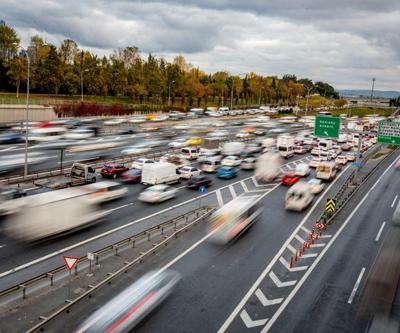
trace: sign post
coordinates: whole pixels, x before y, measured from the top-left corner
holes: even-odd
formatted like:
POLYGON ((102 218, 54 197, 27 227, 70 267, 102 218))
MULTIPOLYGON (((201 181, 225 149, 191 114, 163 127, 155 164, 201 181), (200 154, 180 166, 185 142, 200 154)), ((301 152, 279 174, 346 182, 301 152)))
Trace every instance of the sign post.
POLYGON ((76 265, 79 261, 79 259, 78 257, 68 256, 63 256, 63 257, 65 264, 69 271, 69 275, 68 294, 68 298, 66 299, 70 300, 71 286, 71 272, 72 270, 76 265))
POLYGON ((92 262, 94 259, 94 253, 90 252, 87 253, 87 258, 89 261, 89 274, 88 272, 87 276, 91 276, 93 275, 92 272, 92 262))
POLYGON ((318 137, 327 138, 337 138, 339 137, 340 127, 340 118, 336 117, 328 116, 316 116, 315 118, 314 135, 318 137))
POLYGON ((400 145, 400 122, 396 122, 392 121, 383 120, 378 122, 378 143, 400 145))
MULTIPOLYGON (((206 187, 204 186, 200 186, 198 190, 199 190, 200 193, 205 193, 206 191, 206 187)), ((199 199, 199 208, 201 208, 201 196, 199 199)))

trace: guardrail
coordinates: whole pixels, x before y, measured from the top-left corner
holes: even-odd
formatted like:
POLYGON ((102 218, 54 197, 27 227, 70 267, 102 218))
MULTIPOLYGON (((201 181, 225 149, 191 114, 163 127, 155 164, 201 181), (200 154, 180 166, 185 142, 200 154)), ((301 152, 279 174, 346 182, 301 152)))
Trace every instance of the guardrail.
POLYGON ((40 316, 41 321, 27 331, 28 332, 34 332, 38 330, 43 330, 45 324, 46 324, 61 314, 66 311, 74 305, 87 297, 90 297, 92 293, 93 293, 102 287, 110 284, 112 280, 116 278, 122 274, 127 272, 130 268, 139 263, 147 256, 154 254, 158 250, 164 246, 170 241, 175 238, 180 234, 188 230, 192 226, 198 223, 203 220, 211 214, 216 208, 205 207, 206 212, 203 215, 198 217, 193 221, 184 225, 183 227, 174 231, 171 235, 167 236, 164 240, 159 243, 154 245, 151 249, 144 253, 142 253, 134 260, 129 262, 125 262, 123 267, 114 272, 108 273, 108 277, 103 280, 95 285, 91 285, 88 290, 73 300, 67 300, 67 304, 63 306, 48 316, 40 316))
MULTIPOLYGON (((164 236, 165 232, 172 230, 176 232, 181 225, 193 225, 193 223, 188 220, 195 218, 196 221, 203 213, 202 219, 210 212, 214 210, 214 208, 206 207, 200 207, 167 221, 149 228, 139 233, 130 236, 124 239, 93 252, 96 266, 98 264, 102 257, 106 257, 113 253, 117 256, 120 250, 130 248, 134 248, 139 241, 146 240, 150 242, 155 233, 159 232, 161 236, 164 236)), ((41 274, 24 282, 4 290, 0 292, 0 298, 3 298, 21 290, 22 292, 22 298, 25 299, 29 288, 49 280, 49 286, 53 286, 55 278, 59 275, 63 275, 67 272, 67 268, 63 265, 52 270, 41 274)), ((89 260, 86 256, 79 258, 79 262, 75 267, 75 275, 77 275, 79 268, 86 265, 89 260)))

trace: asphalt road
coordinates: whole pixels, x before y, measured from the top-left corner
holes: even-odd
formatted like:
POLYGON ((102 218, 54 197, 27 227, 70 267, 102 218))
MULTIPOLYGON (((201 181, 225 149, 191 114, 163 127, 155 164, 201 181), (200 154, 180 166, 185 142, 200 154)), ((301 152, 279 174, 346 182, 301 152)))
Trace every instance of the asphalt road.
MULTIPOLYGON (((136 332, 216 332, 221 326, 239 301, 261 273, 264 267, 275 258, 276 253, 302 221, 307 221, 311 223, 319 216, 324 204, 324 198, 330 195, 340 186, 349 170, 347 169, 332 185, 325 190, 329 191, 321 195, 313 203, 313 207, 302 213, 289 212, 283 209, 284 198, 287 189, 280 185, 271 191, 263 193, 262 205, 264 209, 261 219, 249 230, 233 243, 223 247, 214 245, 206 241, 204 233, 190 232, 181 240, 179 245, 170 248, 158 255, 144 262, 138 272, 127 273, 128 277, 114 284, 112 288, 108 288, 97 294, 89 302, 81 302, 68 316, 68 321, 62 316, 46 327, 46 331, 56 332, 62 328, 69 331, 89 313, 109 299, 119 291, 131 283, 141 272, 163 266, 190 246, 197 243, 196 247, 169 268, 178 271, 182 276, 182 280, 169 299, 137 327, 136 332)), ((243 332, 243 325, 232 331, 243 332)))

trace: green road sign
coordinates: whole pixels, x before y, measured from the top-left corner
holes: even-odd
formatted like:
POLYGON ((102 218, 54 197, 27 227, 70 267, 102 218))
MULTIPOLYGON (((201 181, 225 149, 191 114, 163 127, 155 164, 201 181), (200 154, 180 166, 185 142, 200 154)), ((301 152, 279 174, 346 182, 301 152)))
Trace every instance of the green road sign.
POLYGON ((383 121, 379 121, 378 130, 378 143, 382 143, 400 145, 400 122, 396 122, 392 121, 382 120, 383 121))
POLYGON ((315 119, 314 135, 318 137, 331 138, 337 138, 339 137, 340 125, 340 118, 336 117, 328 116, 316 116, 315 119))

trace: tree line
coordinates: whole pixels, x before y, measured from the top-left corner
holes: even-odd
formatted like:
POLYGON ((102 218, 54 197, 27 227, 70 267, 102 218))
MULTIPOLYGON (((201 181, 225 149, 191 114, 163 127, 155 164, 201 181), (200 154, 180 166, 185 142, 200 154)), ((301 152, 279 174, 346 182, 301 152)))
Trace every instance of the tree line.
POLYGON ((100 96, 124 96, 139 104, 168 104, 186 106, 204 106, 210 101, 218 105, 229 105, 232 94, 234 105, 265 104, 296 105, 300 97, 315 93, 331 98, 339 98, 333 86, 323 82, 314 82, 307 78, 298 79, 294 74, 288 74, 280 78, 276 76, 265 76, 252 72, 240 76, 223 71, 208 73, 189 63, 180 54, 170 62, 150 54, 143 56, 135 45, 117 49, 107 57, 102 57, 80 48, 76 42, 70 39, 64 40, 59 47, 45 42, 38 35, 32 36, 26 51, 21 50, 19 37, 13 28, 3 24, 0 28, 0 91, 14 91, 18 96, 26 87, 28 60, 30 64, 30 88, 33 93, 72 95, 81 94, 81 85, 82 81, 84 95, 100 96))

